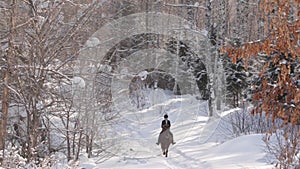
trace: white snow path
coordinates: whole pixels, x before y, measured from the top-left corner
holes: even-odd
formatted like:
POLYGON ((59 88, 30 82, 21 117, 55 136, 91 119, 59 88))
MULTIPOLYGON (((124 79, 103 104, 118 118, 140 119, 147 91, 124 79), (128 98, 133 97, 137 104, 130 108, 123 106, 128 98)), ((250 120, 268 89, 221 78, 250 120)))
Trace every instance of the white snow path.
POLYGON ((232 140, 223 144, 211 141, 211 137, 218 126, 221 117, 231 112, 224 112, 218 117, 207 118, 207 102, 197 100, 191 96, 184 96, 186 97, 168 99, 150 107, 150 109, 133 112, 122 112, 123 123, 119 124, 121 138, 118 141, 119 149, 116 156, 100 164, 92 165, 92 160, 80 164, 87 169, 107 168, 112 169, 132 169, 136 168, 141 169, 157 168, 164 169, 226 169, 234 169, 255 168, 266 169, 273 168, 264 161, 264 152, 260 149, 262 145, 261 135, 249 136, 232 140), (162 156, 160 146, 155 145, 160 129, 160 124, 164 113, 167 113, 172 124, 171 130, 174 135, 175 145, 170 145, 169 154, 167 158, 162 156), (230 147, 240 144, 235 150, 230 147), (248 144, 250 139, 253 143, 248 144), (165 109, 165 112, 160 111, 165 109))

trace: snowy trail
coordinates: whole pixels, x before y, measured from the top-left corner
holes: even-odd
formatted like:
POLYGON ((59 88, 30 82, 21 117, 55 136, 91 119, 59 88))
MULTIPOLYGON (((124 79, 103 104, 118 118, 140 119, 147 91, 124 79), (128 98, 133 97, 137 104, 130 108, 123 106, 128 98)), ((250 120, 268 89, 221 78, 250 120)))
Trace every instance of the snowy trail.
MULTIPOLYGON (((139 163, 144 160, 161 162, 162 168, 173 168, 171 169, 179 168, 199 168, 199 166, 207 166, 200 159, 192 157, 197 153, 207 149, 207 147, 201 147, 200 145, 198 150, 195 149, 194 142, 199 142, 201 135, 203 126, 205 126, 209 118, 205 115, 207 114, 205 108, 206 102, 188 98, 175 98, 177 99, 168 100, 168 106, 173 108, 167 110, 172 124, 171 132, 172 130, 176 144, 170 146, 168 158, 163 157, 161 153, 160 146, 155 145, 160 129, 160 123, 162 119, 163 113, 158 112, 154 108, 152 112, 150 107, 148 111, 142 111, 126 114, 127 123, 131 124, 127 126, 129 140, 125 140, 127 149, 129 145, 135 145, 128 151, 120 153, 125 156, 124 161, 129 161, 139 163), (189 142, 191 146, 188 146, 189 142)), ((146 169, 147 164, 144 164, 146 169)))
MULTIPOLYGON (((123 120, 119 128, 119 134, 123 136, 118 140, 119 146, 119 150, 114 157, 103 163, 90 165, 84 165, 86 169, 96 169, 100 168, 115 169, 147 169, 151 168, 164 169, 199 169, 203 168, 208 169, 234 169, 255 168, 268 169, 273 168, 265 163, 263 159, 265 155, 260 148, 262 143, 260 135, 233 140, 223 144, 211 141, 210 137, 213 135, 218 125, 219 118, 207 118, 207 103, 204 101, 200 101, 191 96, 185 96, 183 97, 174 97, 163 100, 158 104, 152 106, 145 110, 133 112, 122 112, 123 120), (174 135, 175 145, 170 145, 169 154, 167 158, 162 156, 160 146, 155 145, 160 131, 160 124, 164 113, 167 113, 172 124, 171 130, 174 135), (230 146, 234 147, 241 142, 240 149, 235 149, 231 150, 230 146), (247 140, 251 140, 256 144, 249 146, 247 140), (249 147, 252 154, 246 153, 250 151, 242 147, 249 147), (94 166, 89 168, 85 166, 94 166), (165 112, 160 111, 165 109, 165 112)), ((225 112, 220 116, 225 115, 229 112, 225 112)))

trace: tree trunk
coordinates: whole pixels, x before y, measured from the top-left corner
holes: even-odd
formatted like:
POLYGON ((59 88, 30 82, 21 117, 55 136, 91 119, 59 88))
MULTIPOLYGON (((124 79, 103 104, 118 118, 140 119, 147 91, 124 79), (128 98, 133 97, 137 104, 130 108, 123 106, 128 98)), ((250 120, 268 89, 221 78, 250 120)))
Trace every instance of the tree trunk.
POLYGON ((75 157, 75 153, 76 143, 75 145, 76 141, 76 132, 77 134, 76 129, 80 128, 77 126, 79 126, 78 122, 79 124, 79 120, 78 118, 76 123, 75 121, 74 128, 75 129, 73 133, 72 144, 72 153, 75 157))
POLYGON ((89 147, 88 158, 91 158, 92 156, 93 140, 93 135, 92 135, 89 141, 89 147))
POLYGON ((86 153, 88 154, 88 158, 91 158, 92 156, 92 152, 93 138, 93 132, 90 132, 92 133, 88 133, 90 134, 86 136, 86 153))
MULTIPOLYGON (((212 30, 211 17, 212 12, 211 5, 211 0, 206 0, 206 8, 207 6, 206 13, 206 28, 208 31, 208 35, 211 42, 211 44, 215 43, 213 41, 212 34, 213 28, 212 30)), ((212 75, 208 73, 208 87, 207 85, 209 92, 208 96, 209 94, 208 105, 208 110, 209 108, 208 116, 212 116, 213 115, 212 98, 213 100, 212 96, 212 92, 211 94, 212 90, 211 79, 209 76, 212 75)), ((207 60, 207 64, 210 64, 210 62, 211 61, 207 60)), ((212 46, 210 50, 211 51, 213 51, 214 50, 212 46)), ((208 71, 210 72, 209 69, 208 71)))
POLYGON ((71 137, 70 139, 70 134, 69 130, 70 130, 69 126, 70 120, 70 112, 67 112, 66 127, 66 133, 67 147, 67 158, 69 162, 71 159, 71 145, 70 141, 71 137))
POLYGON ((76 161, 80 158, 79 157, 81 146, 81 144, 83 132, 84 131, 83 128, 80 128, 79 134, 79 138, 78 143, 77 150, 75 158, 75 162, 76 161))
POLYGON ((222 95, 222 81, 224 74, 222 73, 223 68, 221 64, 218 64, 222 62, 220 60, 222 56, 220 54, 220 47, 224 45, 226 36, 227 28, 227 24, 228 20, 227 15, 228 11, 227 8, 228 4, 227 4, 226 0, 221 0, 219 5, 221 9, 220 12, 220 24, 221 22, 219 29, 217 48, 218 53, 217 55, 218 57, 216 58, 217 70, 216 69, 217 73, 215 75, 217 76, 216 85, 216 104, 217 110, 221 110, 222 106, 222 101, 224 101, 222 95))
POLYGON ((14 58, 14 43, 15 23, 16 4, 16 0, 12 0, 11 3, 10 24, 9 43, 9 47, 7 55, 7 65, 5 73, 4 83, 2 99, 2 116, 0 120, 0 150, 3 150, 3 155, 1 159, 0 160, 1 164, 2 164, 4 157, 5 144, 6 134, 7 133, 6 129, 8 116, 9 100, 9 86, 8 88, 10 81, 10 71, 11 73, 10 67, 12 63, 12 59, 14 58))
POLYGON ((237 0, 237 9, 236 7, 237 13, 237 26, 236 31, 235 38, 239 38, 240 41, 238 42, 242 43, 248 40, 249 40, 249 32, 250 34, 248 22, 249 10, 249 0, 237 0))
POLYGON ((88 155, 89 152, 89 147, 90 149, 89 145, 89 140, 90 140, 89 136, 90 138, 89 134, 91 133, 86 133, 86 152, 88 155))

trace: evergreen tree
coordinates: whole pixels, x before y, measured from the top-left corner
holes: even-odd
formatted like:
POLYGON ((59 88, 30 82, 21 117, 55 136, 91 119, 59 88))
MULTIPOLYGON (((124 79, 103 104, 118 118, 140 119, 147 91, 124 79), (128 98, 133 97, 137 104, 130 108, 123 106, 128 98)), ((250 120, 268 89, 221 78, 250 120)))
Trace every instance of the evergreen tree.
POLYGON ((229 98, 233 107, 238 107, 240 99, 243 99, 245 93, 248 86, 247 77, 248 74, 245 69, 242 59, 239 59, 236 64, 233 63, 228 60, 224 61, 225 72, 226 76, 226 90, 227 88, 226 98, 229 98))

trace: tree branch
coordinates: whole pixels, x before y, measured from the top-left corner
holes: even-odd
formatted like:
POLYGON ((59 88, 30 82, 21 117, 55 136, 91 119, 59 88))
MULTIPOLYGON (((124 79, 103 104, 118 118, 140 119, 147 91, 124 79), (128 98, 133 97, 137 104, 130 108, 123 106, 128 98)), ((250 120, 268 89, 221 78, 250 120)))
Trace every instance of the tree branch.
POLYGON ((207 10, 207 7, 194 5, 182 4, 173 4, 165 3, 164 6, 179 7, 184 7, 188 8, 192 7, 193 8, 197 8, 205 10, 207 10))

